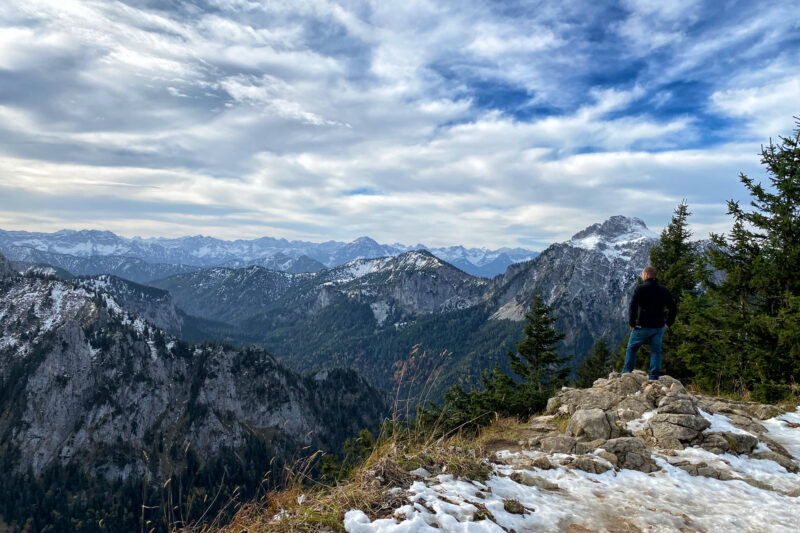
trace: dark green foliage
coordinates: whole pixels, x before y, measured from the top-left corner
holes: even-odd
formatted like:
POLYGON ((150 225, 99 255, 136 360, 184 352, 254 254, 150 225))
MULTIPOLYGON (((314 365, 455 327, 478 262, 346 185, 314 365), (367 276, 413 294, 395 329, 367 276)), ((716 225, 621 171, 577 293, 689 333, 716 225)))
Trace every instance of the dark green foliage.
POLYGON ((698 243, 690 241, 692 234, 688 227, 688 218, 691 214, 688 210, 688 204, 684 201, 676 207, 673 217, 668 226, 662 231, 659 242, 650 250, 650 264, 657 269, 659 281, 669 289, 678 304, 682 299, 683 295, 694 291, 698 283, 698 243))
POLYGON ((489 423, 494 416, 515 416, 519 418, 526 418, 544 409, 549 398, 565 383, 570 369, 564 365, 567 358, 559 356, 554 347, 564 336, 553 328, 556 319, 552 315, 552 308, 545 305, 541 297, 537 296, 530 312, 526 314, 525 339, 516 343, 516 352, 508 350, 509 366, 516 375, 515 379, 504 373, 498 363, 491 371, 485 371, 481 377, 481 387, 472 387, 468 392, 460 385, 454 386, 446 393, 443 405, 432 403, 418 411, 419 424, 439 432, 449 432, 460 429, 475 429, 489 423))
POLYGON ((344 444, 341 458, 331 454, 324 455, 319 468, 322 477, 327 480, 336 481, 346 478, 356 466, 363 462, 372 452, 376 446, 376 442, 371 432, 367 429, 362 429, 359 433, 357 437, 347 439, 344 444))
MULTIPOLYGON (((688 219, 691 214, 688 209, 688 204, 684 201, 676 207, 670 222, 661 234, 659 243, 650 250, 650 264, 656 268, 658 280, 670 290, 678 306, 678 313, 675 324, 666 332, 663 341, 663 372, 678 379, 691 378, 691 373, 678 355, 678 348, 685 333, 686 325, 686 318, 690 316, 689 310, 696 303, 689 300, 697 297, 698 292, 697 288, 705 269, 699 251, 698 243, 690 241, 692 234, 688 227, 688 219)), ((637 364, 649 359, 649 352, 645 353, 641 351, 637 364)))
POLYGON ((729 235, 712 235, 713 246, 707 251, 707 259, 711 267, 723 276, 705 275, 706 292, 681 311, 688 316, 682 332, 678 355, 701 386, 720 391, 753 393, 753 397, 765 401, 773 401, 787 395, 800 378, 800 322, 799 318, 800 279, 796 272, 800 261, 800 126, 794 135, 762 149, 762 161, 768 173, 768 185, 763 185, 742 174, 739 179, 751 195, 749 209, 732 200, 728 204, 728 211, 735 221, 729 235))
POLYGON ((577 373, 576 386, 583 388, 591 387, 594 381, 600 378, 606 377, 613 370, 613 360, 610 350, 604 338, 600 338, 593 346, 586 358, 578 367, 576 373, 577 373))

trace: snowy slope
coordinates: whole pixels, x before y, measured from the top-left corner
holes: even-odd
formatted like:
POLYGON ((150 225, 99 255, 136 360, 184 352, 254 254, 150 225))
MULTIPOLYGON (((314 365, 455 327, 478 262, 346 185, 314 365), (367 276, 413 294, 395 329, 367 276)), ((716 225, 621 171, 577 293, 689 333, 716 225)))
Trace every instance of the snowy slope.
POLYGON ((570 417, 566 430, 558 429, 553 416, 541 416, 515 430, 514 435, 539 435, 522 441, 499 441, 513 446, 498 448, 484 459, 493 472, 485 482, 456 477, 443 471, 434 476, 423 470, 409 473, 418 477, 409 487, 390 489, 401 504, 388 517, 372 520, 361 510, 353 509, 345 514, 344 526, 349 533, 555 531, 663 531, 668 532, 797 531, 800 508, 800 409, 764 419, 760 415, 780 410, 773 407, 690 395, 677 381, 665 376, 655 385, 642 374, 635 373, 598 380, 591 389, 564 389, 549 404, 552 413, 570 417), (604 428, 589 420, 611 423, 604 428))

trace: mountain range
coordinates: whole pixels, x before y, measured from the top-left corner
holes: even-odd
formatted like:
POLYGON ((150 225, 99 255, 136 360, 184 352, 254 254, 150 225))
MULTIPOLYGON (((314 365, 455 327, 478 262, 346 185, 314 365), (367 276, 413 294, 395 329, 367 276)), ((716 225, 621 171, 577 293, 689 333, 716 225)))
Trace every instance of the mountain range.
POLYGON ((9 260, 43 263, 63 268, 76 275, 88 275, 109 273, 140 282, 198 269, 217 266, 242 267, 257 265, 270 269, 293 273, 312 272, 341 265, 355 259, 394 256, 413 250, 426 250, 475 276, 492 277, 501 273, 511 264, 535 257, 537 252, 520 248, 502 248, 495 250, 458 246, 431 248, 421 244, 409 246, 399 244, 383 245, 368 237, 361 237, 351 242, 328 241, 320 243, 264 237, 256 239, 227 241, 201 235, 176 238, 125 238, 108 231, 86 230, 63 230, 53 233, 40 233, 0 230, 0 250, 9 260))
MULTIPOLYGON (((640 220, 618 216, 580 231, 568 241, 552 245, 534 259, 510 265, 504 274, 490 280, 470 275, 425 250, 406 252, 397 256, 357 260, 315 273, 290 274, 252 265, 244 268, 217 267, 197 270, 149 282, 150 286, 167 292, 175 312, 152 311, 146 316, 180 316, 180 321, 160 322, 167 330, 191 340, 214 339, 242 344, 253 343, 263 345, 286 365, 301 372, 341 366, 358 369, 373 385, 388 389, 396 386, 397 372, 411 364, 424 380, 435 370, 441 375, 432 394, 438 398, 451 383, 475 383, 483 370, 497 363, 506 364, 505 353, 522 334, 521 321, 538 293, 554 308, 558 328, 567 335, 559 350, 577 365, 597 339, 603 337, 612 345, 621 341, 626 331, 625 311, 629 294, 641 269, 648 263, 650 248, 659 238, 640 220)), ((161 310, 160 300, 131 307, 141 314, 149 306, 161 310)), ((120 292, 118 299, 124 303, 129 297, 120 292)))
MULTIPOLYGON (((61 252, 93 253, 56 246, 44 251, 16 244, 8 246, 29 255, 13 263, 0 256, 0 465, 4 474, 0 487, 1 514, 18 521, 27 516, 47 516, 50 523, 93 515, 92 502, 100 502, 107 522, 129 523, 131 510, 108 502, 119 501, 150 504, 165 496, 165 489, 142 494, 142 485, 156 487, 171 479, 181 489, 172 496, 187 497, 184 487, 193 486, 193 494, 207 494, 215 486, 224 487, 229 498, 258 491, 264 471, 272 472, 269 483, 279 484, 281 470, 301 448, 336 450, 362 427, 376 428, 386 410, 387 389, 413 402, 440 398, 451 384, 475 385, 484 369, 507 364, 506 351, 523 336, 521 321, 536 295, 542 295, 557 315, 557 327, 567 334, 559 349, 577 364, 595 340, 603 336, 612 346, 624 337, 626 301, 657 237, 638 219, 616 216, 576 233, 570 240, 550 246, 535 258, 512 264, 492 280, 470 274, 425 249, 374 258, 359 258, 315 272, 285 272, 261 266, 185 266, 185 270, 142 284, 114 274, 118 258, 147 266, 154 275, 163 264, 117 255, 78 256, 61 252), (84 276, 42 263, 48 254, 77 261, 97 260, 100 271, 84 276)), ((107 234, 105 252, 120 253, 107 234)), ((249 259, 227 259, 232 265, 249 259)))

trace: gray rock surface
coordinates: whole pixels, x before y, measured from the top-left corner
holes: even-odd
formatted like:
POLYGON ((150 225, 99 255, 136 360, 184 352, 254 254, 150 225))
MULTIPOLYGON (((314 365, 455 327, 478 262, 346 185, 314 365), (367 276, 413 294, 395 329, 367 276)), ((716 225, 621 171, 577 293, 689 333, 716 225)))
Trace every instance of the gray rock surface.
POLYGON ((235 348, 212 344, 194 345, 177 340, 141 317, 125 311, 110 294, 90 285, 35 277, 17 277, 0 281, 0 456, 15 457, 12 472, 41 474, 49 467, 75 465, 86 474, 111 480, 136 478, 152 467, 155 478, 167 477, 179 465, 182 452, 188 445, 202 465, 226 450, 239 451, 255 438, 278 458, 303 446, 339 450, 344 439, 357 433, 362 427, 374 427, 385 412, 384 397, 351 371, 330 371, 312 376, 301 376, 286 369, 259 347, 235 348), (141 451, 149 453, 149 467, 141 451))
POLYGON ((606 417, 606 413, 601 409, 582 409, 575 412, 570 419, 566 430, 566 434, 577 439, 591 441, 601 439, 605 440, 611 437, 611 427, 606 417))

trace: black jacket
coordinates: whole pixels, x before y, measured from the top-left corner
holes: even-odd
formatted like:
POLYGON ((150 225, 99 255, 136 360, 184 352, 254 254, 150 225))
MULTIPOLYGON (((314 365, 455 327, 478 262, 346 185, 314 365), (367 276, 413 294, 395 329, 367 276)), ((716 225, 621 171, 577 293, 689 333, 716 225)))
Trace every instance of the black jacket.
POLYGON ((675 320, 677 311, 675 302, 669 290, 658 282, 656 278, 651 278, 636 287, 629 308, 629 326, 634 327, 639 326, 645 328, 659 328, 665 325, 672 326, 675 320))

